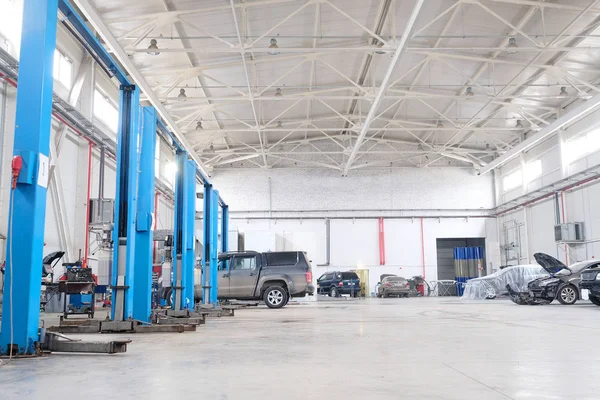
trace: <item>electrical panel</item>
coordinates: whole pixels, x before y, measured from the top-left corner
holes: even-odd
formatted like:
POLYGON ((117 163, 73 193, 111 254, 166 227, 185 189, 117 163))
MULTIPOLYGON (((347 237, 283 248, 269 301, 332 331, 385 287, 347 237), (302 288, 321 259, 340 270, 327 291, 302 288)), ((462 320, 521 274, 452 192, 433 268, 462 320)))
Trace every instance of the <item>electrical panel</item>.
POLYGON ((584 233, 584 222, 576 222, 574 223, 568 223, 558 224, 554 226, 555 238, 555 242, 580 242, 585 240, 584 233))

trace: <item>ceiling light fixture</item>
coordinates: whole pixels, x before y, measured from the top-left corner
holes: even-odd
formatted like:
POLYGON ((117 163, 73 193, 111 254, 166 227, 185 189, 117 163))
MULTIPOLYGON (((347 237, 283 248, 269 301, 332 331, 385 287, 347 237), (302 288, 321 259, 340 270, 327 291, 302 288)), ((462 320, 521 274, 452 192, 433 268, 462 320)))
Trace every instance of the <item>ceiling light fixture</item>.
MULTIPOLYGON (((382 42, 378 42, 376 46, 375 45, 376 49, 382 49, 384 47, 384 43, 382 42)), ((386 53, 386 52, 382 50, 375 50, 375 53, 379 55, 387 54, 386 53)))
POLYGON ((512 38, 509 38, 509 42, 507 46, 509 55, 510 54, 514 54, 517 53, 519 45, 518 47, 518 45, 515 38, 514 37, 510 37, 512 38))
POLYGON ((518 128, 523 129, 521 128, 525 128, 524 127, 521 120, 517 120, 516 123, 515 127, 518 128))
POLYGON ((159 49, 157 45, 157 40, 155 39, 151 39, 150 44, 148 47, 148 51, 147 53, 151 55, 159 55, 160 53, 159 49))
POLYGON ((196 130, 203 130, 202 121, 198 121, 196 126, 196 130))
POLYGON ((186 90, 183 88, 181 88, 178 97, 179 100, 184 101, 187 99, 186 90))
POLYGON ((281 88, 277 88, 275 93, 274 96, 275 97, 278 99, 281 99, 283 97, 282 93, 281 88))
POLYGON ((277 123, 277 128, 282 128, 282 123, 283 122, 279 121, 277 123))
POLYGON ((475 96, 474 95, 474 91, 473 93, 472 87, 467 87, 467 89, 465 95, 469 97, 475 96))
POLYGON ((560 96, 561 96, 565 97, 569 95, 569 94, 566 87, 564 86, 560 88, 560 96))
POLYGON ((280 54, 279 50, 279 47, 277 43, 277 39, 273 38, 271 38, 269 48, 270 50, 268 54, 272 55, 276 55, 280 54))
POLYGON ((444 128, 444 127, 443 123, 439 120, 437 122, 436 128, 440 128, 438 129, 444 128))

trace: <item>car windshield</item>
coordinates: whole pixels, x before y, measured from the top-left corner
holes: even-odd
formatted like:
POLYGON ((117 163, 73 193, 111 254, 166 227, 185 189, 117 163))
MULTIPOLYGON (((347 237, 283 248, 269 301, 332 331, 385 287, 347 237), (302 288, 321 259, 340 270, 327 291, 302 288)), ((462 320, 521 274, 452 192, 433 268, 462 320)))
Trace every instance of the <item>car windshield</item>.
POLYGON ((342 272, 341 275, 341 279, 344 280, 354 280, 359 279, 357 274, 356 273, 348 272, 342 272))

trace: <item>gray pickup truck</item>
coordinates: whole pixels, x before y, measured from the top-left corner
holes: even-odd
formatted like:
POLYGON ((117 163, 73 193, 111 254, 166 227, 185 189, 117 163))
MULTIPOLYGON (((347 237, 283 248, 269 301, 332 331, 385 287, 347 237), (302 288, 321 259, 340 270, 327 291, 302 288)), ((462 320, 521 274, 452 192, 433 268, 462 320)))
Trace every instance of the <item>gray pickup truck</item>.
POLYGON ((257 300, 263 300, 269 308, 280 308, 285 306, 291 297, 302 297, 313 294, 314 290, 312 283, 312 271, 310 262, 305 253, 297 251, 260 253, 251 251, 223 253, 219 255, 218 274, 218 299, 257 300))

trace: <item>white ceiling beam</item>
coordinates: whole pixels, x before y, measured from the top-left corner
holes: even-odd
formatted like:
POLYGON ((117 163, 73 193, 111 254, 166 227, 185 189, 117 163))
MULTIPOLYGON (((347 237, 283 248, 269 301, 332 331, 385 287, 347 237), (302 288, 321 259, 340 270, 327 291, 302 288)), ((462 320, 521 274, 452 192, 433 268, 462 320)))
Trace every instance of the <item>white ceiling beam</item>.
MULTIPOLYGON (((229 5, 225 6, 221 6, 200 8, 185 10, 180 10, 160 12, 144 14, 135 13, 131 15, 123 17, 113 18, 107 17, 106 22, 107 24, 111 24, 136 21, 156 18, 165 16, 178 17, 189 15, 203 14, 219 12, 229 12, 231 9, 229 5)), ((298 3, 298 0, 263 0, 259 1, 247 2, 234 5, 235 9, 249 8, 254 7, 268 6, 280 4, 298 3)))
MULTIPOLYGON (((249 75, 248 68, 246 61, 246 57, 243 51, 240 52, 244 68, 244 72, 248 89, 250 103, 255 121, 256 126, 257 130, 256 130, 261 147, 264 166, 265 168, 268 166, 267 161, 265 154, 265 149, 261 132, 259 120, 254 100, 254 96, 252 88, 251 80, 249 75)), ((237 13, 234 0, 230 0, 231 11, 233 16, 234 23, 240 46, 242 46, 244 42, 242 38, 237 18, 237 13)))
MULTIPOLYGON (((551 9, 569 11, 582 11, 586 9, 586 7, 571 4, 554 2, 550 3, 543 0, 484 0, 485 2, 492 3, 502 3, 507 4, 522 5, 533 6, 538 7, 542 9, 551 9)), ((600 8, 593 7, 588 10, 594 13, 600 13, 600 8)), ((463 2, 468 3, 478 3, 480 0, 462 0, 463 2)))
MULTIPOLYGON (((561 73, 565 71, 574 71, 586 73, 600 73, 600 69, 585 67, 560 66, 543 64, 527 63, 497 58, 491 59, 484 56, 450 53, 437 53, 427 49, 425 50, 415 50, 413 53, 426 55, 432 58, 447 58, 477 62, 483 62, 493 64, 502 64, 516 66, 526 66, 529 68, 535 68, 549 70, 553 70, 561 73)), ((546 51, 545 47, 537 54, 540 55, 546 51)))
POLYGON ((417 0, 405 27, 404 32, 402 36, 382 81, 365 120, 362 125, 359 135, 347 160, 343 169, 343 175, 347 175, 348 171, 351 166, 364 139, 376 114, 378 108, 388 87, 389 82, 399 60, 403 53, 410 34, 413 28, 423 4, 425 0, 417 0))
POLYGON ((102 18, 88 0, 73 0, 96 31, 102 38, 118 60, 129 74, 135 83, 145 94, 149 101, 177 139, 188 152, 190 156, 196 163, 198 168, 205 177, 210 176, 201 159, 194 152, 191 145, 179 128, 170 114, 158 98, 144 77, 138 70, 112 34, 102 18))

